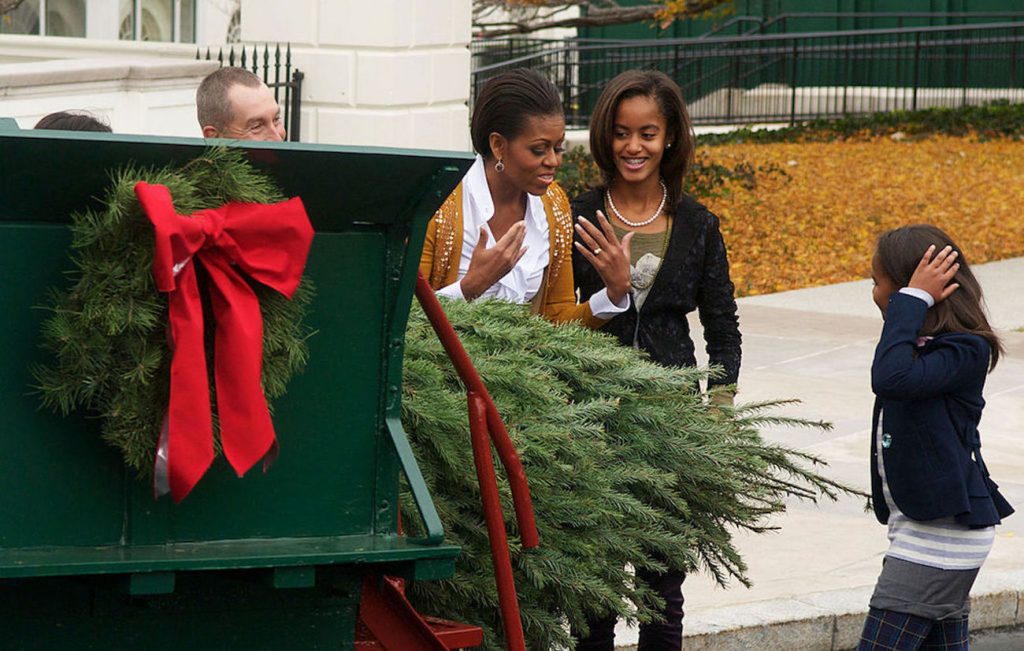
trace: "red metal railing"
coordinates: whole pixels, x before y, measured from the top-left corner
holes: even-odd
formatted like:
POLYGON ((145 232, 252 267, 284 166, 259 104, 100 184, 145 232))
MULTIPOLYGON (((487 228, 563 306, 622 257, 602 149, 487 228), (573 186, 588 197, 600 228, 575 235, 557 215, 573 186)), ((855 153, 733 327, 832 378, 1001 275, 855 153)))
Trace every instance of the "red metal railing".
POLYGON ((509 651, 525 651, 525 643, 504 522, 490 447, 492 443, 507 474, 523 548, 533 548, 540 545, 526 477, 512 441, 494 403, 435 295, 425 278, 420 273, 416 287, 416 296, 467 390, 467 398, 472 444, 484 515, 489 537, 504 630, 509 651))

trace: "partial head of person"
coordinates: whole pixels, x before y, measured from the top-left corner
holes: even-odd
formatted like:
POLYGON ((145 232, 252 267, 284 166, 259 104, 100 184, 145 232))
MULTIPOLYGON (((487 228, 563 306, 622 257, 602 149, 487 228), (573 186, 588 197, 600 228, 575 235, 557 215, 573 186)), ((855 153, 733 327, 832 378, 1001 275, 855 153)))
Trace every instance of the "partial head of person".
POLYGON ((681 197, 683 180, 694 158, 695 142, 691 121, 678 85, 663 72, 651 70, 629 70, 618 75, 607 84, 594 107, 590 122, 590 146, 595 162, 602 172, 606 186, 612 186, 619 180, 629 183, 642 183, 658 178, 666 184, 668 195, 665 208, 672 210, 681 197))
POLYGON ((87 111, 68 110, 51 113, 40 119, 33 129, 50 130, 81 131, 112 133, 110 126, 87 111))
POLYGON ((488 80, 477 95, 471 121, 471 136, 474 149, 481 155, 487 167, 489 179, 496 178, 519 190, 538 196, 544 194, 554 179, 564 153, 565 123, 562 103, 555 85, 541 74, 530 69, 515 69, 488 80))
POLYGON ((1003 349, 987 318, 981 286, 972 271, 964 253, 948 234, 935 226, 927 224, 914 224, 890 230, 880 235, 872 261, 873 299, 884 316, 891 295, 910 284, 911 279, 924 258, 939 256, 948 247, 958 266, 948 285, 958 285, 955 291, 929 308, 920 335, 931 336, 948 333, 964 332, 976 334, 988 340, 991 350, 991 367, 994 367, 1003 349))
POLYGON ((213 72, 202 81, 197 91, 196 99, 198 119, 204 138, 223 138, 262 141, 284 141, 286 136, 280 108, 272 92, 261 79, 249 70, 235 67, 224 67, 213 72))

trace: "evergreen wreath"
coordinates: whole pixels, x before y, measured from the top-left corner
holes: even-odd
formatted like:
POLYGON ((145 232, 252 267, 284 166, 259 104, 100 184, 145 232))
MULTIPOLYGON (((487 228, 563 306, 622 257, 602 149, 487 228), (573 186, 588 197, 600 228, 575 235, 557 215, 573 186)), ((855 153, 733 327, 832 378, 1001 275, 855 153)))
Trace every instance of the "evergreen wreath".
MULTIPOLYGON (((445 309, 508 426, 527 475, 541 543, 537 549, 523 550, 516 536, 516 524, 507 482, 499 480, 527 649, 571 648, 566 623, 583 629, 587 616, 613 613, 630 620, 650 620, 659 598, 634 581, 624 566, 709 572, 723 586, 730 578, 747 585, 746 566, 731 538, 735 528, 760 531, 770 528, 769 517, 784 510, 786 498, 833 498, 849 489, 813 470, 822 462, 814 456, 764 441, 758 430, 767 426, 788 425, 829 429, 828 424, 772 415, 782 401, 719 408, 692 388, 709 374, 706 369, 661 367, 608 335, 571 325, 556 326, 526 313, 523 307, 494 301, 444 302, 445 309)), ((415 583, 410 592, 421 611, 483 626, 486 649, 504 649, 493 569, 470 446, 465 391, 421 310, 413 309, 406 338, 403 422, 451 543, 462 546, 453 579, 415 583)), ((418 521, 409 499, 403 500, 403 520, 408 528, 418 521)), ((495 460, 498 478, 505 475, 495 460)))
MULTIPOLYGON (((154 169, 128 165, 113 174, 101 206, 71 215, 71 288, 65 292, 54 290, 46 307, 51 313, 42 325, 41 346, 52 355, 52 362, 32 370, 44 405, 66 415, 81 408, 100 415, 102 439, 121 450, 127 465, 143 476, 151 474, 160 428, 168 405, 170 356, 166 338, 167 300, 156 288, 151 272, 154 252, 153 229, 137 201, 133 188, 138 181, 168 186, 178 213, 184 215, 232 202, 275 203, 286 198, 268 177, 252 168, 240 150, 216 146, 183 166, 154 169)), ((284 394, 290 378, 306 366, 310 330, 303 322, 315 290, 305 277, 291 301, 259 283, 251 283, 260 303, 264 326, 262 384, 268 403, 284 394)), ((207 355, 212 354, 212 319, 207 319, 207 355)), ((214 406, 215 448, 220 453, 216 410, 214 406)), ((215 406, 214 383, 211 377, 211 401, 215 406)))

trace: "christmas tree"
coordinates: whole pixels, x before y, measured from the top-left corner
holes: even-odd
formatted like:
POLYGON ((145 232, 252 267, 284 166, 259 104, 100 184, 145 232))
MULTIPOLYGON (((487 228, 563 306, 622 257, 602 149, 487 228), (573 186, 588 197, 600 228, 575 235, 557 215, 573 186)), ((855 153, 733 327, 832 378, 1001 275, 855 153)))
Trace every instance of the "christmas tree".
MULTIPOLYGON (((744 562, 731 542, 736 528, 760 531, 770 527, 769 516, 784 510, 786 498, 834 497, 843 487, 813 471, 820 461, 810 455, 763 441, 759 429, 781 424, 827 428, 827 425, 771 415, 776 402, 720 408, 695 389, 707 370, 661 367, 607 335, 574 326, 555 326, 517 306, 489 301, 445 303, 445 310, 488 388, 513 437, 528 478, 541 541, 539 549, 522 550, 513 538, 513 564, 528 649, 569 647, 567 625, 584 626, 586 616, 613 612, 628 618, 648 619, 657 598, 634 583, 625 566, 710 572, 721 584, 732 578, 747 584, 744 562)), ((451 542, 463 546, 453 579, 416 584, 412 592, 423 611, 484 626, 487 649, 503 649, 497 596, 469 440, 465 391, 422 312, 414 309, 407 332, 403 421, 451 542)), ((508 531, 515 534, 515 522, 507 485, 500 481, 508 531)), ((414 522, 414 510, 406 508, 405 523, 414 522)))

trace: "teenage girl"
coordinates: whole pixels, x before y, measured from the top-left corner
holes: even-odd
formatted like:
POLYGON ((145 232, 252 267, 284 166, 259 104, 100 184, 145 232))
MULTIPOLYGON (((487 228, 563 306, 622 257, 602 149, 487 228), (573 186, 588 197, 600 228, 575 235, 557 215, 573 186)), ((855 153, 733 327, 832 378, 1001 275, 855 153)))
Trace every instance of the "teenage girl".
MULTIPOLYGON (((609 83, 597 101, 590 123, 590 149, 603 175, 604 185, 581 195, 572 202, 573 214, 579 216, 574 256, 574 277, 582 301, 605 287, 599 269, 609 251, 590 234, 611 229, 629 255, 632 305, 600 328, 618 338, 622 344, 645 350, 655 362, 671 366, 694 366, 697 361, 686 315, 697 310, 703 327, 709 361, 722 367, 724 374, 711 381, 711 385, 733 385, 737 381, 742 353, 733 285, 718 218, 697 201, 683 193, 683 179, 693 159, 695 140, 680 89, 668 76, 658 71, 636 70, 621 73, 609 83)), ((662 574, 638 570, 636 575, 664 599, 663 621, 640 625, 639 651, 679 651, 682 635, 683 601, 681 586, 684 576, 678 564, 666 559, 670 570, 662 574)), ((587 622, 591 633, 577 643, 577 651, 611 651, 614 646, 615 616, 587 622)))
POLYGON ((982 393, 987 373, 996 365, 1003 348, 984 314, 981 289, 958 246, 941 230, 930 225, 910 225, 881 235, 872 263, 873 298, 885 322, 871 369, 872 389, 876 396, 871 439, 871 478, 873 507, 879 522, 888 525, 890 544, 873 594, 859 650, 968 649, 969 591, 994 541, 994 526, 1013 511, 989 476, 981 456, 978 426, 984 404, 982 393))

